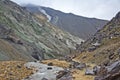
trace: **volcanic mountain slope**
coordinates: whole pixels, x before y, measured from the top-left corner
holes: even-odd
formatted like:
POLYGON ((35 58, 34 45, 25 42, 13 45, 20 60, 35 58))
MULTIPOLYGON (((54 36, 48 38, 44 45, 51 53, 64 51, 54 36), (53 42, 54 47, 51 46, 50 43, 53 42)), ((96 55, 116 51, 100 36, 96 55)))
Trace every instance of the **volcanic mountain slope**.
POLYGON ((40 12, 45 14, 45 16, 46 14, 48 18, 51 23, 58 26, 59 27, 63 30, 65 30, 71 33, 72 34, 77 36, 85 40, 92 35, 96 33, 96 31, 104 26, 108 21, 104 20, 97 19, 93 18, 89 18, 75 15, 71 13, 64 13, 60 11, 45 7, 36 6, 34 5, 29 4, 25 6, 25 8, 26 6, 28 10, 34 13, 38 13, 40 12))
POLYGON ((104 63, 105 64, 115 61, 120 59, 120 12, 109 22, 100 30, 93 36, 85 42, 78 47, 78 49, 81 53, 80 54, 76 59, 83 62, 90 62, 98 64, 104 63))
POLYGON ((7 0, 0 0, 0 60, 23 60, 46 59, 51 58, 62 57, 63 55, 67 55, 68 53, 72 53, 72 51, 76 49, 76 44, 80 44, 83 40, 77 37, 72 36, 72 35, 67 32, 63 31, 49 23, 48 21, 47 23, 47 18, 41 14, 42 15, 33 14, 29 12, 24 8, 23 8, 16 4, 11 1, 7 0))

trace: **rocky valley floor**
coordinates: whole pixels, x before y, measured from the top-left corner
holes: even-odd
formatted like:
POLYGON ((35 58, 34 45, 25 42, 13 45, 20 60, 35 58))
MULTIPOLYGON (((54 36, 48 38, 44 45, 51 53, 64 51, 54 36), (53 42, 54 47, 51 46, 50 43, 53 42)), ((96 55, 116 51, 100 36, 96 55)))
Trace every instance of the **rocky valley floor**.
POLYGON ((120 60, 116 61, 115 62, 110 64, 106 66, 101 66, 103 65, 97 66, 95 64, 87 63, 80 63, 74 60, 70 61, 61 60, 55 59, 51 59, 53 60, 44 60, 40 62, 38 61, 33 62, 19 61, 0 61, 0 80, 120 80, 120 60))
POLYGON ((41 62, 32 62, 16 61, 1 61, 0 64, 0 80, 56 80, 57 77, 57 80, 67 80, 65 79, 70 80, 94 80, 94 76, 89 75, 85 75, 85 69, 81 70, 75 69, 71 69, 69 68, 70 64, 69 62, 59 60, 55 59, 56 60, 45 60, 41 62), (67 77, 66 79, 64 78, 67 77))

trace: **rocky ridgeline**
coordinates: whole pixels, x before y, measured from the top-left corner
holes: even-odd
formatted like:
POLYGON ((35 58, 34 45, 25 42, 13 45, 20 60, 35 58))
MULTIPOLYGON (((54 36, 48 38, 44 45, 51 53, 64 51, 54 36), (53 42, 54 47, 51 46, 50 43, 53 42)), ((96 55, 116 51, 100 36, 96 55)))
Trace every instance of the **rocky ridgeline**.
POLYGON ((120 12, 118 12, 118 14, 110 21, 101 29, 96 32, 97 33, 92 36, 87 40, 85 40, 87 41, 83 43, 79 46, 78 44, 78 48, 80 52, 89 51, 93 51, 97 49, 98 48, 100 47, 98 46, 104 45, 103 42, 103 40, 110 40, 115 38, 119 38, 120 36, 120 12))
POLYGON ((118 14, 109 22, 101 29, 97 31, 97 33, 95 34, 90 38, 80 45, 77 45, 77 49, 80 53, 80 55, 76 56, 76 59, 80 61, 81 62, 85 62, 89 63, 87 62, 98 64, 98 65, 102 64, 106 64, 111 63, 117 60, 119 60, 120 54, 120 12, 118 12, 118 14))
POLYGON ((96 30, 100 29, 109 21, 92 18, 89 18, 80 16, 70 13, 64 13, 60 11, 52 9, 47 7, 37 6, 29 4, 24 7, 28 7, 26 8, 33 13, 38 13, 36 14, 40 13, 44 13, 42 14, 47 15, 48 19, 50 19, 49 21, 53 24, 62 29, 69 32, 74 35, 78 36, 83 39, 85 40, 89 38, 89 37, 95 33, 96 33, 96 30))

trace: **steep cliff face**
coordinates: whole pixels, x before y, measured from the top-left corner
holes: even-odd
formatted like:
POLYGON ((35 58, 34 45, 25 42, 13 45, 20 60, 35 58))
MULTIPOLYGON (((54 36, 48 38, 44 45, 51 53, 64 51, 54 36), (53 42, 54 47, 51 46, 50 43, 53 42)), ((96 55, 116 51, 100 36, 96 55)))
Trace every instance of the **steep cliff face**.
POLYGON ((66 55, 72 53, 76 48, 76 44, 80 44, 83 40, 77 37, 73 36, 67 32, 63 31, 49 23, 48 21, 47 23, 47 18, 42 14, 36 15, 38 14, 33 14, 29 12, 24 8, 8 0, 0 0, 0 60, 26 60, 43 59, 52 58, 61 57, 64 55, 66 55))
POLYGON ((109 22, 100 30, 93 36, 84 43, 79 47, 78 48, 79 51, 82 52, 79 57, 76 58, 82 61, 97 63, 97 64, 102 63, 108 63, 113 61, 118 60, 120 59, 119 56, 120 58, 120 12, 109 22))
POLYGON ((44 13, 52 24, 57 25, 57 27, 58 27, 66 31, 70 32, 70 33, 79 37, 85 40, 89 38, 90 36, 95 34, 97 30, 102 28, 108 21, 107 20, 103 20, 94 18, 89 18, 81 16, 76 15, 71 13, 64 13, 60 11, 45 7, 42 7, 28 4, 27 6, 26 4, 27 9, 32 12, 35 13, 40 13, 38 12, 44 13))

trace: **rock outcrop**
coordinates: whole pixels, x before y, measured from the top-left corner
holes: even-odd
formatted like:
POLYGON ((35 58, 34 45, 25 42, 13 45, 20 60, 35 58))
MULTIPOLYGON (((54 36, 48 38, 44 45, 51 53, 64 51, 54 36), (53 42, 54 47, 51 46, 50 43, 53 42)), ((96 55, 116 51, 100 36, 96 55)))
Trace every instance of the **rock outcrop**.
POLYGON ((108 66, 105 66, 105 67, 101 69, 99 75, 94 79, 97 80, 120 80, 120 61, 117 61, 113 63, 108 66), (105 73, 105 74, 104 75, 104 73, 105 73))

